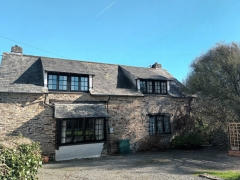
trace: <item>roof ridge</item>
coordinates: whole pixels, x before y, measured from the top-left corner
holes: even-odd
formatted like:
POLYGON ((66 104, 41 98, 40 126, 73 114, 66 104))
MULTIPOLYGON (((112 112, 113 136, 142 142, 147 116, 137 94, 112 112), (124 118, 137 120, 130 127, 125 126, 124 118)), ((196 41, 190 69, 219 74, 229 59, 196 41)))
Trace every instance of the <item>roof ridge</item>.
MULTIPOLYGON (((136 68, 151 69, 150 67, 146 67, 136 66, 131 65, 117 64, 111 63, 97 62, 89 60, 72 59, 58 58, 52 57, 42 56, 34 55, 22 54, 18 54, 14 53, 16 54, 9 52, 3 52, 3 54, 13 55, 20 56, 30 57, 43 58, 56 60, 71 61, 81 62, 88 63, 93 63, 107 65, 112 65, 119 66, 132 67, 136 68)), ((165 71, 167 70, 163 69, 161 70, 165 70, 165 71)))

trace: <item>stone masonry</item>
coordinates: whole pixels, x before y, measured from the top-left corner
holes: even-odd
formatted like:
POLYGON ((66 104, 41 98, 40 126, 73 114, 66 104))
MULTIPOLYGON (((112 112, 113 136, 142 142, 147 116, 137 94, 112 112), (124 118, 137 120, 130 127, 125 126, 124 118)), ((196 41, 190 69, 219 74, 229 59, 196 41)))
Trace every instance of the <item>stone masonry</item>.
POLYGON ((55 148, 54 146, 55 142, 55 121, 53 118, 53 112, 52 108, 48 107, 49 106, 44 105, 44 95, 40 94, 1 93, 0 94, 0 136, 7 135, 17 135, 20 133, 24 136, 41 143, 41 146, 44 153, 53 153, 55 148))
POLYGON ((7 135, 11 134, 16 135, 20 133, 27 137, 31 138, 32 140, 40 142, 44 154, 55 154, 55 143, 56 121, 53 117, 53 108, 48 106, 53 101, 67 101, 71 102, 90 101, 105 101, 110 117, 107 122, 108 139, 105 145, 103 154, 114 154, 118 153, 118 139, 129 139, 130 143, 131 152, 150 150, 157 150, 167 147, 174 136, 188 130, 192 127, 192 123, 189 117, 189 113, 187 110, 189 99, 185 98, 172 98, 171 96, 163 95, 147 95, 143 97, 105 96, 92 96, 88 93, 49 93, 48 95, 42 94, 5 93, 0 93, 0 135, 7 135), (146 115, 150 113, 167 113, 171 115, 171 134, 156 136, 149 136, 149 117, 146 115), (113 133, 109 134, 109 128, 113 128, 113 133), (46 97, 46 103, 44 103, 45 95, 46 97))

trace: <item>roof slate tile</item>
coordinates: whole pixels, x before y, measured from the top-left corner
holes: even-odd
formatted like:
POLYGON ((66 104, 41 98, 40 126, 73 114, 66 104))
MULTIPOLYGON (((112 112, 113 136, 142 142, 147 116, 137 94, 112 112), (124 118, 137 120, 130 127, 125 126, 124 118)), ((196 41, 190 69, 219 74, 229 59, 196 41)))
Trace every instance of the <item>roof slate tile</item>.
POLYGON ((42 93, 46 92, 46 88, 43 87, 43 70, 50 72, 70 73, 74 74, 93 75, 93 89, 89 92, 93 95, 139 96, 145 96, 142 93, 137 91, 136 84, 136 79, 145 79, 166 80, 170 81, 171 91, 168 93, 172 96, 177 97, 181 97, 185 96, 181 92, 181 83, 177 81, 174 77, 165 70, 160 68, 159 69, 136 67, 127 66, 112 64, 108 64, 91 62, 71 60, 25 55, 21 55, 12 53, 3 53, 2 62, 0 69, 0 92, 12 92, 35 93, 42 93))

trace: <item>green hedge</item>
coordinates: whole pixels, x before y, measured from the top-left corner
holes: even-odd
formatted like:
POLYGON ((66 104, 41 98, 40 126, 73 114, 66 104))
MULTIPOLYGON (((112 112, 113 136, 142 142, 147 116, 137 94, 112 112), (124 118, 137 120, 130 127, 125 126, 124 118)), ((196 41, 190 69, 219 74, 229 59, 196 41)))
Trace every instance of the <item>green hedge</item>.
POLYGON ((181 149, 194 149, 201 148, 201 147, 203 143, 203 139, 201 135, 197 132, 192 132, 188 134, 183 136, 183 135, 176 136, 172 141, 171 143, 171 147, 181 149))
POLYGON ((40 149, 39 143, 31 141, 31 140, 26 138, 20 137, 6 137, 3 139, 1 139, 0 146, 0 175, 1 179, 12 180, 24 180, 29 180, 36 179, 35 177, 37 173, 38 168, 42 166, 41 150, 40 149))

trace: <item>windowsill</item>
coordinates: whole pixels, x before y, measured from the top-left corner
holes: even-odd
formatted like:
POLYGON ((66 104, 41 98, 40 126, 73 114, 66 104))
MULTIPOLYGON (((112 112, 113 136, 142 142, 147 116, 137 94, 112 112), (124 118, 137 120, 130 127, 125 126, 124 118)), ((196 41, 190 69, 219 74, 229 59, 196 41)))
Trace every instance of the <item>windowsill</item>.
POLYGON ((159 133, 161 134, 157 134, 149 135, 150 136, 169 136, 173 134, 171 133, 159 133))
POLYGON ((57 94, 76 94, 87 93, 91 93, 88 91, 56 91, 50 90, 48 91, 50 95, 51 93, 54 94, 52 93, 57 94))
POLYGON ((145 96, 169 96, 169 94, 163 94, 149 93, 141 93, 145 96))
POLYGON ((75 143, 69 143, 63 144, 59 144, 59 146, 68 146, 79 145, 92 144, 103 143, 107 140, 103 140, 101 141, 93 141, 89 142, 75 143))

